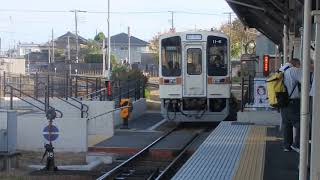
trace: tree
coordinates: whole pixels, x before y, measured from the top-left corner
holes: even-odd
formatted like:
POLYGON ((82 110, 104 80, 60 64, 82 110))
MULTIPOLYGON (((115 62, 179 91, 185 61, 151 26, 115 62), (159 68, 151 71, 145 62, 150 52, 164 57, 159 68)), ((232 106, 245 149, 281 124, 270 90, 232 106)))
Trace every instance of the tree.
POLYGON ((94 38, 94 40, 98 42, 102 42, 103 40, 104 38, 105 40, 105 36, 103 32, 99 32, 94 38))
POLYGON ((244 53, 244 45, 251 41, 255 41, 256 36, 257 32, 255 29, 252 29, 246 30, 245 27, 238 18, 237 18, 232 21, 231 25, 228 23, 223 24, 220 28, 219 30, 225 33, 225 34, 230 35, 230 29, 231 31, 231 57, 234 58, 240 58, 241 54, 244 53))
POLYGON ((160 32, 156 34, 149 42, 149 47, 150 51, 154 52, 155 53, 159 53, 159 39, 161 34, 160 32))
POLYGON ((157 62, 156 62, 158 65, 159 61, 159 41, 160 35, 163 33, 158 32, 149 42, 149 46, 148 46, 150 51, 153 53, 154 53, 154 58, 155 58, 157 62))
POLYGON ((159 44, 159 40, 161 35, 166 34, 171 32, 158 32, 149 42, 149 46, 148 46, 150 51, 154 53, 155 59, 158 61, 156 62, 158 65, 159 61, 159 51, 160 53, 159 44))
POLYGON ((91 39, 89 39, 86 46, 82 47, 81 46, 80 55, 83 59, 86 55, 91 54, 102 54, 102 51, 99 43, 98 42, 91 39))

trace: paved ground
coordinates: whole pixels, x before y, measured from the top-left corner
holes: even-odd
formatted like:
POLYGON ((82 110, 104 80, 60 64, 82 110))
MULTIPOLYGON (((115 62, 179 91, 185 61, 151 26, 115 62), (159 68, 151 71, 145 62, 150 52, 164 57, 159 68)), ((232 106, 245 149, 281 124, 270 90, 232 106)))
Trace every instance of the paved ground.
POLYGON ((299 154, 295 152, 283 152, 282 147, 282 142, 281 135, 278 130, 278 128, 268 128, 267 132, 268 136, 268 138, 266 146, 265 168, 264 175, 264 180, 297 180, 299 177, 299 171, 298 167, 299 163, 299 154))
MULTIPOLYGON (((49 175, 44 174, 40 175, 31 175, 30 172, 35 171, 29 168, 28 169, 28 165, 45 165, 45 160, 41 163, 40 163, 43 153, 44 152, 35 152, 21 151, 19 152, 23 155, 19 157, 19 164, 18 168, 12 169, 11 173, 1 172, 0 170, 0 180, 56 180, 87 180, 92 179, 90 175, 87 174, 89 173, 78 174, 78 175, 75 173, 67 175, 68 174, 52 175, 54 174, 49 175)), ((86 153, 67 153, 55 152, 55 159, 56 165, 82 165, 86 164, 85 157, 86 153)))
POLYGON ((126 131, 117 131, 114 136, 107 140, 101 142, 94 146, 97 147, 125 147, 142 148, 149 144, 155 140, 163 134, 160 132, 144 132, 126 131))
MULTIPOLYGON (((129 128, 135 130, 144 130, 149 128, 153 126, 159 122, 163 120, 163 118, 160 113, 148 113, 148 112, 146 113, 140 117, 133 120, 129 121, 129 128)), ((117 129, 118 129, 122 126, 118 126, 117 129)))

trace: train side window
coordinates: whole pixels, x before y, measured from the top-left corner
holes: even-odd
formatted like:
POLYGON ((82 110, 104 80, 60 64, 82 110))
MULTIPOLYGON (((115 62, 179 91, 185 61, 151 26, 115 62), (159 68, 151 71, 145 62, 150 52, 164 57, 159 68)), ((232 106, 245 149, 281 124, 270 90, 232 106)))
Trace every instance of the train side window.
POLYGON ((214 36, 208 36, 207 45, 207 55, 208 75, 211 76, 225 76, 227 75, 228 59, 228 48, 227 39, 225 38, 214 36))
POLYGON ((166 38, 161 41, 161 72, 162 76, 169 77, 181 76, 181 39, 178 35, 174 37, 166 38))
POLYGON ((202 72, 202 50, 199 48, 189 48, 187 51, 187 73, 190 75, 200 75, 202 72))

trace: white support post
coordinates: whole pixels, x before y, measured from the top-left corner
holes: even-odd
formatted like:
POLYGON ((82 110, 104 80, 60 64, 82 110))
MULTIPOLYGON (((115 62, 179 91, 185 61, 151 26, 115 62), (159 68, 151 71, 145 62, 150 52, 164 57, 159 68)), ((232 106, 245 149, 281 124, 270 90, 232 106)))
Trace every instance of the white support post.
POLYGON ((314 19, 315 25, 316 23, 315 45, 315 51, 314 68, 313 87, 314 85, 313 104, 312 129, 311 158, 310 179, 313 180, 319 180, 320 178, 320 142, 319 144, 320 136, 320 103, 319 105, 320 99, 320 90, 319 92, 320 86, 320 11, 313 11, 314 19))
POLYGON ((289 46, 289 53, 288 51, 289 55, 288 53, 289 60, 290 62, 293 58, 294 43, 295 37, 295 36, 293 32, 290 32, 289 35, 289 44, 288 42, 289 46))
POLYGON ((288 40, 287 31, 287 27, 288 26, 284 25, 283 30, 283 63, 286 63, 287 62, 288 52, 288 40))
POLYGON ((310 55, 311 33, 311 0, 304 0, 304 23, 303 28, 304 26, 303 33, 303 53, 302 76, 301 91, 301 95, 300 126, 300 151, 299 172, 299 180, 307 180, 308 153, 309 131, 309 97, 310 75, 310 55))

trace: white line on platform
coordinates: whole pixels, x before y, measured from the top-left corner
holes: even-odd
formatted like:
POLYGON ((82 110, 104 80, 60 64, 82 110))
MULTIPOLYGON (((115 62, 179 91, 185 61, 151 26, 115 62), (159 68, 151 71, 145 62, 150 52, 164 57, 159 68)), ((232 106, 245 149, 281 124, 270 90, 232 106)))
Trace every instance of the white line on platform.
POLYGON ((162 120, 156 124, 148 128, 147 130, 154 130, 161 125, 166 122, 167 122, 167 119, 164 119, 162 120))

